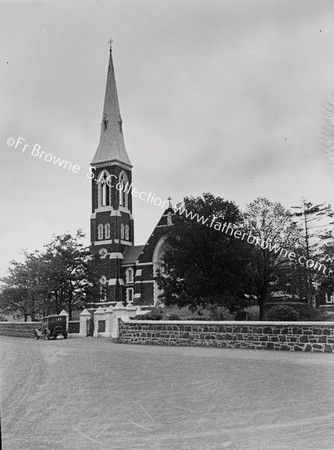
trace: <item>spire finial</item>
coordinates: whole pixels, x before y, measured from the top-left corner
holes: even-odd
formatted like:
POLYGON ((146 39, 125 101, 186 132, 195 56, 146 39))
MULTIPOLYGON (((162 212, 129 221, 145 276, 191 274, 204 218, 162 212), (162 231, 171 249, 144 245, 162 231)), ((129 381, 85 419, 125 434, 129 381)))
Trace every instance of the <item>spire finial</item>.
POLYGON ((169 201, 169 208, 172 208, 172 203, 171 202, 172 198, 169 196, 167 200, 169 201))
POLYGON ((110 40, 108 42, 110 46, 110 52, 112 49, 112 45, 113 41, 110 37, 110 40))

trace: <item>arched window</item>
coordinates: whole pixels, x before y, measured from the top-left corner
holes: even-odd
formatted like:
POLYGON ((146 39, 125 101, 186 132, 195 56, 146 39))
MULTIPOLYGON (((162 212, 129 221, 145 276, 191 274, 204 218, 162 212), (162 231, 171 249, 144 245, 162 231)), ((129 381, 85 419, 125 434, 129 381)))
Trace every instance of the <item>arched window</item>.
POLYGON ((134 272, 132 268, 128 268, 126 271, 126 284, 132 284, 134 281, 134 272))
POLYGON ((162 272, 164 272, 165 267, 164 266, 164 262, 163 257, 165 248, 165 242, 166 238, 162 237, 158 242, 153 253, 153 269, 154 271, 153 276, 156 276, 158 270, 162 272))
POLYGON ((125 233, 124 225, 122 222, 121 227, 121 239, 124 239, 125 233))
POLYGON ((125 239, 128 240, 129 240, 129 227, 127 224, 125 227, 125 239))
POLYGON ((109 206, 110 204, 110 184, 109 186, 110 174, 105 170, 100 174, 99 181, 99 192, 100 206, 109 206))
MULTIPOLYGON (((153 261, 153 277, 157 277, 158 273, 158 272, 165 273, 164 259, 163 259, 165 247, 165 237, 162 237, 158 242, 154 250, 152 259, 153 261)), ((156 280, 154 282, 154 303, 155 305, 159 303, 160 299, 160 297, 163 291, 160 288, 156 280)))
POLYGON ((126 192, 126 191, 128 188, 127 184, 128 180, 127 176, 124 171, 122 172, 121 173, 119 179, 119 189, 118 187, 119 193, 119 205, 125 208, 128 208, 128 196, 126 192))
POLYGON ((99 224, 97 228, 98 234, 98 238, 99 240, 103 239, 103 225, 101 224, 99 224))
POLYGON ((108 222, 105 226, 105 239, 110 239, 110 225, 108 222))

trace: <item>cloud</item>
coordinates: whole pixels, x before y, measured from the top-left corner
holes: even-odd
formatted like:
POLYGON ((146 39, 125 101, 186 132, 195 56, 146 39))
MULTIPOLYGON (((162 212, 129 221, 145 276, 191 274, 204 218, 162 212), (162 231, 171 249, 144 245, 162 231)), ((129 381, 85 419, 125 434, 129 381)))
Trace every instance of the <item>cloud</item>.
MULTIPOLYGON (((334 38, 332 1, 248 0, 173 0, 166 2, 125 0, 93 2, 52 2, 14 3, 1 5, 0 36, 2 40, 0 81, 2 129, 0 133, 3 189, 0 206, 3 211, 0 272, 7 267, 9 259, 17 257, 23 244, 32 250, 54 233, 79 228, 89 231, 90 201, 90 185, 84 174, 98 145, 108 59, 108 39, 112 36, 115 68, 127 150, 134 165, 133 178, 138 189, 155 192, 161 199, 170 195, 178 202, 185 195, 197 195, 209 191, 244 205, 261 195, 290 205, 304 195, 310 199, 333 201, 333 174, 328 168, 319 141, 322 108, 334 92, 332 45, 334 38), (22 136, 31 144, 37 143, 49 152, 79 164, 82 170, 78 177, 17 152, 10 151, 5 143, 9 136, 22 136), (24 223, 18 219, 17 211, 24 211, 24 223)), ((137 244, 143 243, 159 218, 160 209, 135 201, 135 223, 137 244)))

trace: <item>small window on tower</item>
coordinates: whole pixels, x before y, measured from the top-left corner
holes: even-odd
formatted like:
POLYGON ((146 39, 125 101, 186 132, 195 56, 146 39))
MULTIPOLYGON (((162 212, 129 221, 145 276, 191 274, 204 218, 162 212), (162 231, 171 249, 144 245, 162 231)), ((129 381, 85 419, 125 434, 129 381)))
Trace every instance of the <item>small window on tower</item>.
POLYGON ((123 207, 128 208, 128 196, 126 192, 126 191, 128 188, 128 180, 126 175, 124 171, 120 174, 118 186, 119 185, 118 191, 119 189, 119 205, 123 207))
POLYGON ((101 179, 101 206, 108 206, 110 203, 110 190, 109 183, 108 183, 110 175, 105 171, 104 171, 102 176, 101 179))
POLYGON ((109 223, 105 225, 105 239, 110 239, 110 225, 109 223))
POLYGON ((99 224, 97 228, 98 234, 98 238, 99 240, 103 239, 103 225, 101 224, 99 224))
POLYGON ((128 240, 129 240, 129 227, 127 224, 125 227, 125 239, 128 240))
POLYGON ((124 239, 125 231, 124 224, 121 224, 121 239, 124 239))

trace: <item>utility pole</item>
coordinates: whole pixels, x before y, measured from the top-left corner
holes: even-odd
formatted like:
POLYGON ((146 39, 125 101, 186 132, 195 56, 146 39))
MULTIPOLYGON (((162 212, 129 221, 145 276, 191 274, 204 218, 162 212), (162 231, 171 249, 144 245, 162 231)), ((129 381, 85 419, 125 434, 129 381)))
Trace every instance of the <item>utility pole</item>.
POLYGON ((317 205, 312 205, 312 203, 302 199, 302 206, 292 206, 293 209, 299 210, 299 212, 294 213, 293 216, 302 220, 304 229, 305 251, 305 256, 306 260, 305 265, 305 283, 307 302, 313 306, 314 291, 313 280, 313 275, 311 270, 311 266, 308 265, 308 261, 315 256, 312 247, 315 247, 316 243, 311 242, 312 238, 320 239, 319 229, 327 226, 329 224, 317 224, 312 227, 312 223, 321 221, 325 216, 329 217, 333 217, 333 214, 329 205, 324 203, 317 205), (316 228, 317 232, 312 235, 311 230, 316 228))

